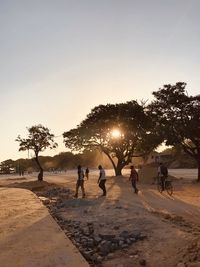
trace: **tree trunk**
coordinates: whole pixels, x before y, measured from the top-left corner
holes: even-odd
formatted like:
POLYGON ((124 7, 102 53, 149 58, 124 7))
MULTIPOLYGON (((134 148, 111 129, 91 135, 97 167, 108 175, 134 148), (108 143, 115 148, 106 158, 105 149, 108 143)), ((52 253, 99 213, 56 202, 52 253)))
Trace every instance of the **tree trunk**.
POLYGON ((117 166, 115 169, 115 175, 117 176, 121 176, 122 174, 122 169, 124 169, 120 166, 117 166))
POLYGON ((38 181, 43 181, 43 170, 42 165, 41 167, 37 154, 35 160, 40 170, 39 174, 38 175, 38 181))
POLYGON ((121 161, 118 157, 117 160, 118 158, 117 166, 111 156, 107 152, 103 151, 107 156, 111 162, 113 166, 115 172, 115 176, 121 176, 122 174, 122 168, 123 170, 124 166, 128 165, 125 163, 124 164, 122 159, 121 161))

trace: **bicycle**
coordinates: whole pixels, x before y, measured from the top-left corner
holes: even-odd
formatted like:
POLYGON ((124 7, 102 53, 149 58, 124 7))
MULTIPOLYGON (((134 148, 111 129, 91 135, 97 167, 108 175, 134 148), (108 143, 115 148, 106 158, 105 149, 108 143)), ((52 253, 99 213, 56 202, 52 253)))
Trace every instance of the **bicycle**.
MULTIPOLYGON (((167 180, 167 176, 164 182, 164 191, 165 189, 170 196, 173 194, 173 190, 172 181, 168 179, 167 180)), ((161 193, 163 192, 162 187, 162 183, 160 178, 158 178, 157 187, 158 191, 161 193)))

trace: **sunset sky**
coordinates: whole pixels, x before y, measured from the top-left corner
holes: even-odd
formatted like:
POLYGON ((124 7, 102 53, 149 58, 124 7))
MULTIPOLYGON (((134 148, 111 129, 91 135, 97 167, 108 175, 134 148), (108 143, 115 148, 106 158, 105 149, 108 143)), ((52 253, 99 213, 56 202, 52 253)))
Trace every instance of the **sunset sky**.
POLYGON ((19 145, 15 140, 19 133, 24 138, 27 132, 26 128, 36 124, 42 124, 50 129, 57 136, 56 140, 59 144, 58 148, 50 153, 48 150, 45 154, 53 155, 65 150, 61 135, 64 131, 69 130, 81 122, 94 106, 101 104, 125 102, 134 99, 142 100, 153 99, 151 93, 166 83, 187 82, 187 92, 192 95, 199 94, 200 74, 200 0, 69 0, 0 0, 0 81, 1 101, 0 110, 1 118, 0 161, 23 157, 27 157, 27 152, 18 152, 19 145))

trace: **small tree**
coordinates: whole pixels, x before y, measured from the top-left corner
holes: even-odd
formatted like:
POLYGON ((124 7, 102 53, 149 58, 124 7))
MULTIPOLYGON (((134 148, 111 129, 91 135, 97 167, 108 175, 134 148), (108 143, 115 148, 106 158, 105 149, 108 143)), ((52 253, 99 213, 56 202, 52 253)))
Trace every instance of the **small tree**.
POLYGON ((14 161, 10 159, 6 160, 0 163, 0 173, 5 174, 9 174, 15 170, 14 165, 14 161))
POLYGON ((40 170, 39 174, 38 175, 38 181, 42 181, 43 179, 43 169, 40 163, 39 158, 39 152, 41 152, 48 148, 52 149, 57 147, 57 143, 54 142, 54 135, 50 133, 49 129, 41 125, 38 125, 27 128, 28 132, 28 138, 23 138, 19 135, 15 141, 19 142, 19 147, 20 145, 19 151, 32 150, 33 150, 35 154, 35 158, 34 158, 40 170))

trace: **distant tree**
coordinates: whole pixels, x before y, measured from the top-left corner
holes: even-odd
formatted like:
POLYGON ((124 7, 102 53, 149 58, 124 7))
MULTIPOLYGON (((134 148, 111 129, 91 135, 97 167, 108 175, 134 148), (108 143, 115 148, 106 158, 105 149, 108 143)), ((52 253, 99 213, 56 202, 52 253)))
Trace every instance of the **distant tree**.
POLYGON ((156 123, 157 127, 156 127, 166 144, 175 146, 177 145, 181 145, 182 149, 189 155, 197 162, 198 170, 198 177, 197 179, 200 183, 200 95, 194 96, 189 96, 185 89, 187 83, 179 82, 174 85, 164 85, 162 88, 155 92, 153 92, 155 99, 148 107, 153 119, 156 123))
POLYGON ((9 174, 15 171, 14 165, 14 161, 10 159, 6 160, 0 163, 0 172, 3 174, 9 174))
POLYGON ((43 151, 47 148, 48 148, 52 149, 57 147, 57 143, 54 142, 54 135, 50 133, 49 129, 41 125, 38 125, 27 128, 28 132, 28 137, 26 138, 21 138, 20 135, 17 137, 16 141, 19 142, 19 147, 20 145, 19 151, 32 150, 33 150, 35 154, 35 158, 34 158, 40 170, 39 174, 38 175, 38 180, 41 181, 43 180, 43 169, 39 160, 39 153, 43 151))
POLYGON ((88 114, 86 119, 76 128, 69 131, 63 134, 65 146, 73 151, 83 151, 84 149, 91 150, 98 148, 107 155, 113 166, 116 175, 121 175, 122 169, 132 161, 132 157, 136 156, 140 156, 151 151, 153 149, 160 143, 155 136, 151 134, 152 126, 150 118, 146 115, 144 106, 135 101, 131 101, 126 103, 116 104, 100 105, 96 107, 88 114))

